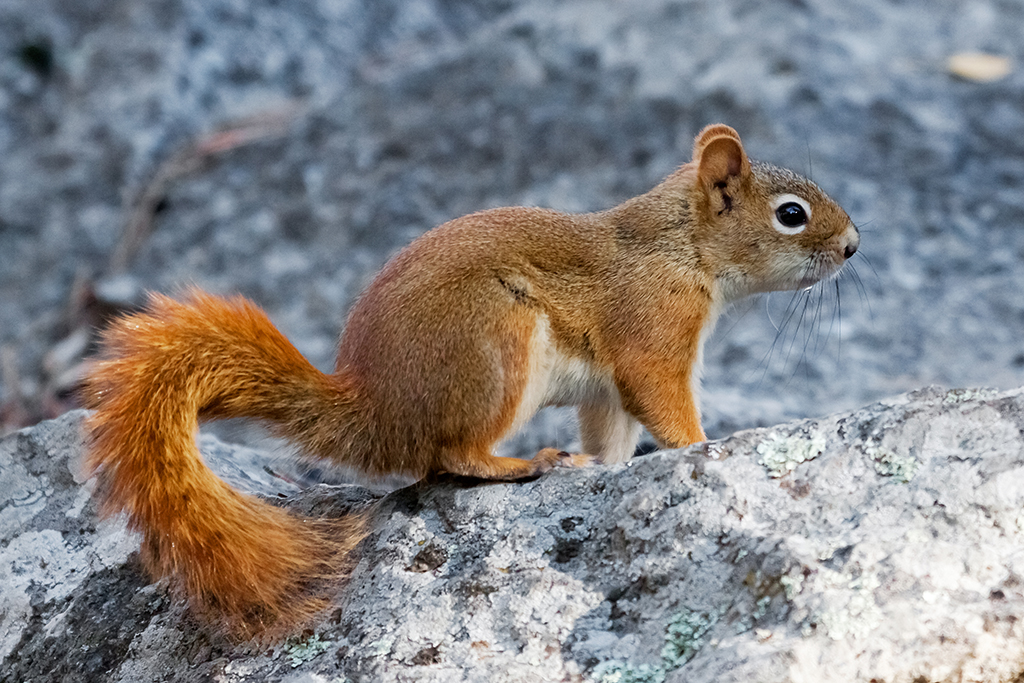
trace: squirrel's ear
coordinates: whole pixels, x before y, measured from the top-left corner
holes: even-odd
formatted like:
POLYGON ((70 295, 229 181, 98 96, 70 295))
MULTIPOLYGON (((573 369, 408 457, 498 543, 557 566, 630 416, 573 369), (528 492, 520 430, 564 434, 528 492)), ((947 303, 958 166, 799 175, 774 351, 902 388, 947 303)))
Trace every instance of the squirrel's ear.
POLYGON ((710 186, 726 182, 733 177, 746 177, 750 172, 750 164, 738 135, 731 127, 721 124, 706 126, 697 136, 694 143, 693 160, 698 164, 698 178, 710 186))

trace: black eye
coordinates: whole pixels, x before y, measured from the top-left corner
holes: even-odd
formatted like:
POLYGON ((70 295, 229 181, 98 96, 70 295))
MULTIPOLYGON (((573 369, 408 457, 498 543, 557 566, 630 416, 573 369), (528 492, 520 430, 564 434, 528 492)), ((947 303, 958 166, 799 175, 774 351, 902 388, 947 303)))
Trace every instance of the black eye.
POLYGON ((783 204, 776 209, 776 216, 782 225, 791 228, 799 227, 807 223, 807 216, 803 207, 799 204, 795 202, 788 202, 783 204))

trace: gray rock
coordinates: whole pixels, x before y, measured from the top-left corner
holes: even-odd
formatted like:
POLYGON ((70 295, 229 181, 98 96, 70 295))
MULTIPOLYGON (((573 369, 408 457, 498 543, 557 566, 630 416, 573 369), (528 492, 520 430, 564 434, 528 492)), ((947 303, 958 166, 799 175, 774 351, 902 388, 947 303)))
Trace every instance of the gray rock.
MULTIPOLYGON (((403 488, 382 498, 354 575, 318 628, 265 651, 207 636, 159 583, 150 585, 139 572, 132 539, 118 520, 98 522, 88 490, 71 476, 81 451, 78 412, 15 434, 0 443, 0 649, 2 681, 409 681, 774 681, 1019 682, 1024 663, 1024 391, 926 389, 844 414, 747 431, 684 450, 647 455, 620 466, 561 469, 527 484, 474 485, 455 480, 403 488)), ((217 470, 256 480, 261 493, 274 495, 278 483, 258 456, 205 439, 203 449, 217 470)), ((335 501, 346 506, 371 499, 355 487, 321 487, 293 496, 293 504, 310 509, 335 501)))
MULTIPOLYGON (((738 128, 753 156, 809 173, 847 208, 865 233, 854 276, 841 280, 842 319, 832 324, 836 303, 831 289, 795 299, 795 314, 781 335, 772 327, 786 319, 790 295, 774 295, 737 307, 707 348, 706 425, 712 435, 847 409, 926 384, 1014 387, 1024 384, 1024 230, 1024 70, 1024 4, 1016 0, 861 2, 713 0, 649 0, 643 3, 498 0, 457 3, 432 0, 249 0, 76 0, 2 0, 0 14, 0 351, 6 346, 19 375, 0 382, 0 402, 22 400, 41 413, 55 415, 53 406, 39 405, 50 381, 42 357, 75 323, 62 316, 77 276, 93 278, 101 294, 116 303, 139 303, 145 289, 172 292, 191 281, 218 293, 242 292, 257 301, 319 368, 330 368, 336 341, 350 303, 384 259, 415 236, 450 217, 501 204, 537 204, 565 210, 599 210, 649 188, 688 157, 693 134, 708 122, 723 121, 738 128), (106 267, 143 192, 182 148, 240 119, 285 112, 293 117, 269 136, 220 153, 164 184, 152 207, 153 230, 123 273, 106 267), (943 67, 950 52, 983 49, 1012 59, 1017 70, 998 84, 957 81, 943 67)), ((553 419, 544 440, 570 429, 553 419)))

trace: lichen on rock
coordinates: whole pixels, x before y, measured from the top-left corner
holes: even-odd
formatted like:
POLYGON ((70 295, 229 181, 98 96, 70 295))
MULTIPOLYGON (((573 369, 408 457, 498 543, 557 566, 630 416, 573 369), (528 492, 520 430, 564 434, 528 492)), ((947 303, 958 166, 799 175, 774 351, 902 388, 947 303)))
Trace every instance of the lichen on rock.
MULTIPOLYGON (((287 673, 287 680, 451 681, 454 676, 499 683, 551 677, 607 682, 716 681, 792 681, 948 680, 1007 681, 1024 670, 1024 591, 1015 577, 1024 575, 1024 389, 947 401, 944 391, 921 391, 833 417, 741 433, 710 446, 649 454, 622 465, 557 470, 533 482, 474 486, 452 481, 406 487, 381 498, 352 579, 316 628, 270 650, 222 641, 199 626, 162 583, 149 584, 134 560, 135 540, 117 519, 101 523, 68 469, 81 450, 78 412, 0 440, 0 472, 11 485, 0 494, 1 611, 5 632, 0 681, 53 680, 69 671, 102 672, 110 682, 147 680, 256 682, 287 673), (880 477, 875 465, 897 466, 878 453, 912 453, 917 467, 880 477), (773 453, 787 477, 765 477, 764 455, 773 453), (706 449, 729 457, 710 459, 706 449)), ((204 450, 214 469, 258 490, 271 485, 258 452, 203 439, 204 450)), ((319 487, 297 494, 289 487, 290 504, 305 510, 374 499, 349 488, 319 487)))

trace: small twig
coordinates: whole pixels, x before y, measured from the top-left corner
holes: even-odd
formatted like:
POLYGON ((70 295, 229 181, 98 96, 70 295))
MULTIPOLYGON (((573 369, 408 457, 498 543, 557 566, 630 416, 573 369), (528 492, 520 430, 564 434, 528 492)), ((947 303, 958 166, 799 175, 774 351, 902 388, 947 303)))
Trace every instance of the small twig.
POLYGON ((125 228, 108 264, 108 273, 118 273, 126 269, 152 231, 154 217, 172 182, 199 170, 214 156, 258 141, 283 135, 289 125, 301 114, 301 107, 297 102, 286 106, 260 112, 254 115, 230 122, 220 130, 203 136, 185 146, 158 166, 153 178, 145 185, 132 202, 125 228))

